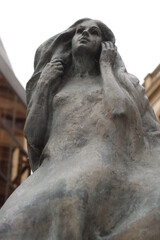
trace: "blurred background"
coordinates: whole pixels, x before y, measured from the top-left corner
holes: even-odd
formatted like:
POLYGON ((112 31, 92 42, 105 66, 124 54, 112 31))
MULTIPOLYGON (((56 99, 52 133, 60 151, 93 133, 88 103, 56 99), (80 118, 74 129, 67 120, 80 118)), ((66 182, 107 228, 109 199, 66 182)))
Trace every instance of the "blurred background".
POLYGON ((27 157, 27 152, 26 141, 24 137, 23 131, 26 115, 26 110, 25 91, 24 89, 16 77, 12 68, 9 60, 5 50, 1 41, 0 42, 0 208, 11 193, 28 177, 30 173, 30 169, 29 164, 27 157))
POLYGON ((160 22, 159 5, 158 0, 135 1, 121 0, 122 1, 114 0, 110 1, 108 0, 95 2, 90 0, 86 1, 67 1, 39 0, 29 1, 13 0, 0 1, 1 10, 0 19, 0 208, 9 196, 30 174, 30 167, 28 162, 27 153, 26 141, 23 134, 23 131, 26 115, 25 85, 33 73, 33 63, 35 51, 40 44, 52 36, 66 29, 76 21, 81 18, 88 17, 94 19, 98 19, 108 25, 115 35, 116 39, 116 44, 128 71, 138 77, 144 88, 158 120, 160 121, 160 40, 159 24, 160 22))

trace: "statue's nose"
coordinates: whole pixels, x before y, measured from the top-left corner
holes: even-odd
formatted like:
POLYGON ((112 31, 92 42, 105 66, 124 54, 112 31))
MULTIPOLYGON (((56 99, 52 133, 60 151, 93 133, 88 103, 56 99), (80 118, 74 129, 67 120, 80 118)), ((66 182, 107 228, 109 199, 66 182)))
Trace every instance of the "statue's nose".
POLYGON ((82 33, 83 36, 87 36, 88 38, 89 34, 87 30, 86 31, 85 29, 82 33))

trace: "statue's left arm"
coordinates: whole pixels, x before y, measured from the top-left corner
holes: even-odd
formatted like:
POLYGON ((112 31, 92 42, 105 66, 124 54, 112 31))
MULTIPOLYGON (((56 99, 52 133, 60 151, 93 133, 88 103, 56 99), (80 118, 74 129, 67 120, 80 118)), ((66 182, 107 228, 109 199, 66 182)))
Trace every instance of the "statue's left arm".
POLYGON ((146 139, 152 138, 152 142, 153 141, 160 143, 160 125, 158 122, 154 112, 151 106, 150 105, 148 98, 146 95, 144 87, 139 84, 139 80, 132 74, 128 73, 126 69, 122 59, 118 52, 117 53, 112 69, 113 74, 115 78, 115 79, 125 95, 126 95, 128 100, 130 100, 130 108, 132 104, 134 107, 133 111, 131 111, 127 114, 131 114, 131 120, 133 116, 134 117, 139 118, 140 122, 141 122, 143 135, 146 136, 146 139), (133 114, 135 113, 136 115, 133 114))
POLYGON ((144 89, 139 83, 138 79, 133 75, 128 73, 120 56, 115 47, 112 43, 109 42, 102 44, 102 50, 100 60, 100 68, 103 81, 104 101, 105 99, 106 116, 113 120, 118 126, 119 132, 121 129, 125 129, 127 122, 131 125, 134 123, 136 130, 141 138, 146 139, 146 142, 150 142, 154 141, 156 142, 160 142, 160 126, 150 105, 144 89))
POLYGON ((104 101, 105 101, 106 113, 107 113, 114 118, 115 116, 117 119, 118 115, 120 117, 126 115, 128 110, 128 95, 125 90, 121 86, 117 80, 117 78, 115 74, 114 64, 116 60, 117 55, 117 51, 116 48, 113 43, 109 42, 106 42, 102 43, 102 50, 100 58, 100 68, 103 81, 104 101))

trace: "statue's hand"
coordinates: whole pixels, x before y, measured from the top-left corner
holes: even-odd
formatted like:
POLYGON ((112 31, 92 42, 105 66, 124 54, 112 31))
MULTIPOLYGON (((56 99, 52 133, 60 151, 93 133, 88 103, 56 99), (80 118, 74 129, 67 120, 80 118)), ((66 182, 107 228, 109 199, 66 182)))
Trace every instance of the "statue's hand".
POLYGON ((63 60, 59 59, 53 59, 48 63, 47 64, 43 70, 43 71, 41 75, 41 80, 44 81, 50 81, 58 78, 62 76, 64 71, 63 60))
POLYGON ((114 63, 116 58, 117 53, 117 49, 115 45, 111 42, 102 42, 102 49, 100 57, 100 63, 106 63, 111 65, 112 67, 114 63))

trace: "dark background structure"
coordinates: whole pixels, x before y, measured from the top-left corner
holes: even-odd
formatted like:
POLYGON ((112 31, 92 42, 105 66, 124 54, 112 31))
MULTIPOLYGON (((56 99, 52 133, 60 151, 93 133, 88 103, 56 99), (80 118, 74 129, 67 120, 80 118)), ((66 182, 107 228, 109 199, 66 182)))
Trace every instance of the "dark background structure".
POLYGON ((29 165, 26 145, 26 141, 24 138, 23 131, 26 115, 26 110, 25 91, 17 79, 13 71, 5 50, 0 39, 0 208, 11 193, 28 177, 30 173, 30 169, 29 165))

